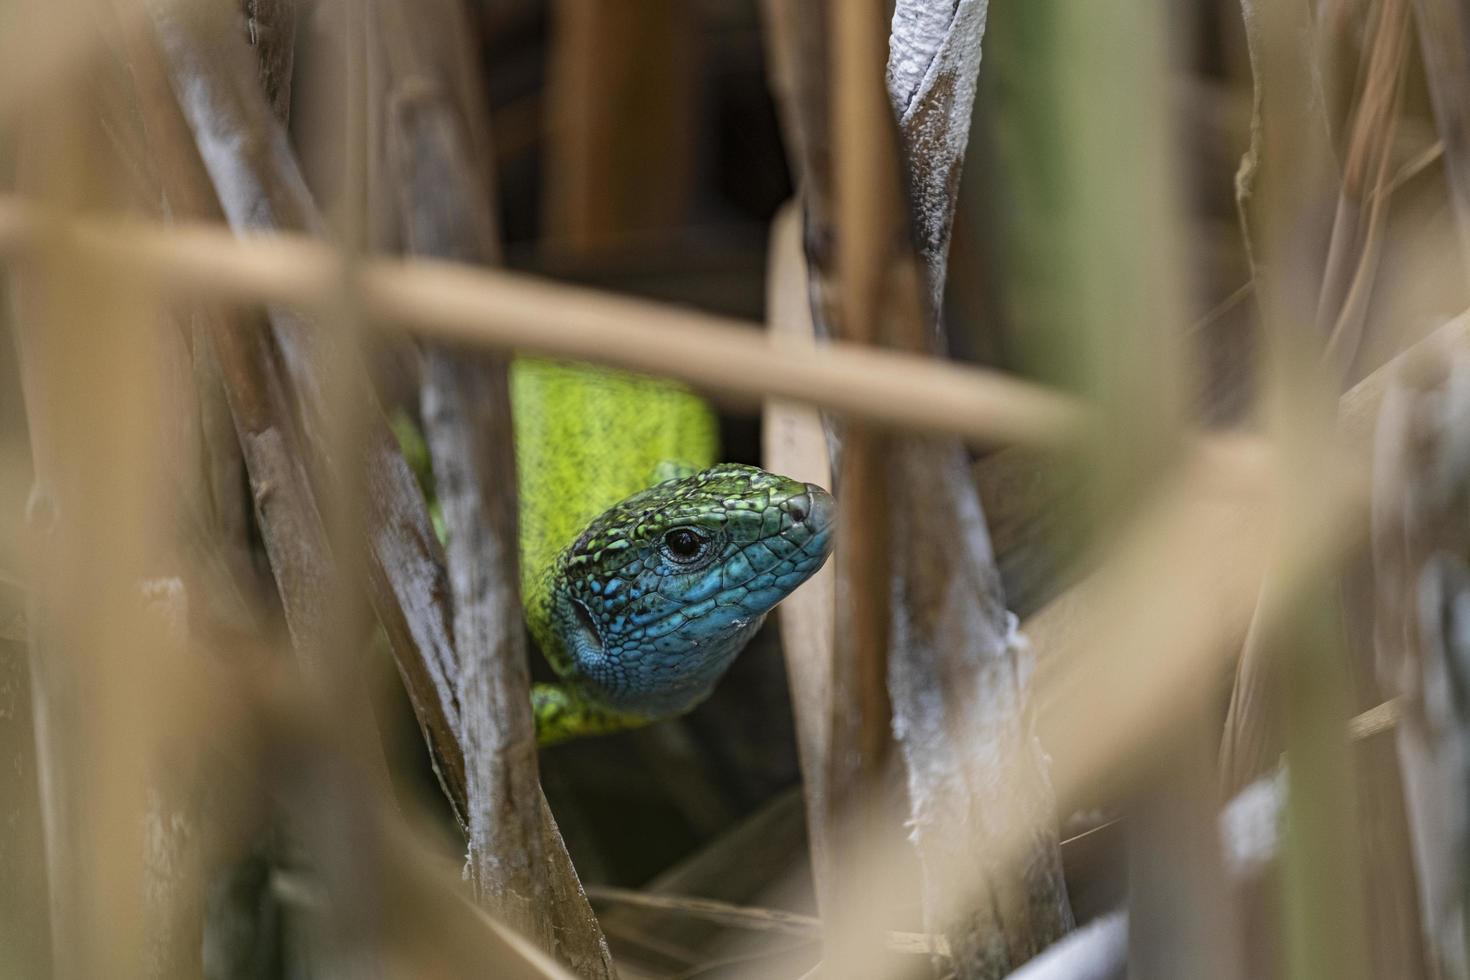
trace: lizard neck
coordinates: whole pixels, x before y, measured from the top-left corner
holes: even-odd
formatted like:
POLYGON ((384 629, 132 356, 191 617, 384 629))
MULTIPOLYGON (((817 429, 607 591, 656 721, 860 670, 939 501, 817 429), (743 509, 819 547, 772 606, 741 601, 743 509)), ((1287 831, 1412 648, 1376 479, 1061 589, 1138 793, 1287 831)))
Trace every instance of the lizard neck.
POLYGON ((518 483, 521 590, 528 624, 549 663, 562 677, 574 678, 570 660, 551 623, 557 558, 595 518, 620 501, 660 480, 670 466, 693 471, 710 466, 716 455, 717 423, 707 403, 675 383, 585 365, 518 357, 510 370, 518 483))

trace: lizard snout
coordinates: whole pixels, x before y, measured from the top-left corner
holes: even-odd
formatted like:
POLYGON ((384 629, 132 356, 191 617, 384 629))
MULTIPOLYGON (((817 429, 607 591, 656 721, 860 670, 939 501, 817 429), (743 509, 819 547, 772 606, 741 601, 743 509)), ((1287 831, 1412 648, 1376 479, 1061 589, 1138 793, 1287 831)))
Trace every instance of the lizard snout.
POLYGON ((813 483, 805 483, 806 492, 792 499, 788 505, 794 522, 808 524, 813 530, 819 530, 829 527, 835 518, 835 501, 831 494, 823 488, 813 483))

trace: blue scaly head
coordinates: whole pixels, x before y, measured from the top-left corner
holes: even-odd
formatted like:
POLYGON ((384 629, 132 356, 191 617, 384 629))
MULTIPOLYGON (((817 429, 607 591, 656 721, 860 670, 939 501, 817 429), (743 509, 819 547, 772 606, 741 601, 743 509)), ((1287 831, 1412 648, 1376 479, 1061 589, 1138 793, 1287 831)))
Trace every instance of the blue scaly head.
POLYGON ((548 571, 549 581, 528 610, 533 632, 563 685, 538 685, 534 694, 539 738, 546 745, 579 734, 624 728, 687 711, 705 699, 772 607, 818 570, 830 554, 835 504, 826 490, 746 465, 720 464, 686 478, 669 480, 633 495, 592 521, 571 546, 560 553, 548 571))

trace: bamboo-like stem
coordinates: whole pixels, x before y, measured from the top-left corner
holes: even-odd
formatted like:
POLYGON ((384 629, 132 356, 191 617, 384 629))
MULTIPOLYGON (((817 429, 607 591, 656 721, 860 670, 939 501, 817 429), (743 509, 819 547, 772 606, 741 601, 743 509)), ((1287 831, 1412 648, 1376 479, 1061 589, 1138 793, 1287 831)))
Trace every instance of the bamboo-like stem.
MULTIPOLYGON (((372 737, 363 744, 381 786, 387 786, 387 766, 371 722, 368 695, 356 673, 343 678, 327 664, 327 654, 342 646, 337 595, 342 583, 328 528, 311 482, 291 403, 264 324, 206 302, 198 313, 199 338, 216 364, 247 468, 260 527, 292 641, 308 672, 329 690, 348 697, 350 723, 372 737)), ((142 102, 153 149, 164 175, 166 192, 174 219, 217 221, 224 217, 187 127, 169 89, 160 54, 151 39, 141 29, 129 36, 132 67, 145 96, 142 102)))
MULTIPOLYGON (((689 896, 660 894, 609 886, 590 886, 587 893, 592 900, 678 914, 727 926, 757 931, 766 931, 819 939, 823 927, 820 918, 782 910, 744 905, 689 896)), ((911 932, 889 932, 886 937, 887 946, 894 951, 928 954, 948 955, 948 945, 943 937, 911 932)))
MULTIPOLYGON (((911 839, 918 861, 925 929, 947 937, 952 956, 934 966, 970 980, 999 976, 1034 955, 1071 927, 1072 915, 1062 868, 1055 805, 1046 760, 1031 731, 1028 652, 1014 634, 988 528, 963 448, 953 439, 909 439, 898 448, 893 512, 895 596, 889 678, 896 737, 905 767, 911 839), (996 862, 994 846, 1013 823, 1021 829, 1020 857, 996 862)), ((989 4, 982 0, 955 0, 942 4, 900 1, 894 7, 887 66, 887 95, 899 124, 911 225, 917 241, 893 262, 900 276, 916 266, 928 290, 896 288, 909 345, 943 354, 949 347, 942 315, 949 233, 958 202, 958 176, 966 151, 989 4)))
MULTIPOLYGON (((1297 283, 1297 294, 1305 293, 1302 275, 1283 276, 1281 269, 1266 268, 1262 249, 1267 231, 1260 224, 1271 213, 1262 200, 1291 201, 1294 195, 1280 188, 1286 182, 1322 195, 1338 186, 1321 105, 1308 95, 1313 91, 1310 51, 1305 42, 1313 35, 1307 9, 1296 4, 1270 9, 1242 0, 1241 7, 1253 80, 1250 144, 1236 175, 1236 203, 1257 303, 1263 303, 1263 287, 1268 276, 1278 286, 1297 283), (1289 148, 1268 146, 1268 136, 1290 135, 1289 148), (1291 56, 1273 55, 1274 47, 1291 43, 1291 56), (1284 31, 1280 39, 1273 36, 1272 25, 1284 31)), ((1264 768, 1274 764, 1277 737, 1273 678, 1267 676, 1254 629, 1243 638, 1244 649, 1236 668, 1236 678, 1222 740, 1222 777, 1226 794, 1240 789, 1264 768)), ((1303 225, 1315 234, 1320 217, 1322 241, 1311 240, 1300 228, 1291 242, 1302 269, 1313 268, 1327 244, 1328 218, 1314 213, 1305 215, 1303 225)), ((1317 302, 1299 294, 1295 311, 1298 323, 1313 322, 1317 302)))
POLYGON ((1464 96, 1470 85, 1470 11, 1461 0, 1414 0, 1415 21, 1437 128, 1444 146, 1447 175, 1463 259, 1470 265, 1470 105, 1464 96))
MULTIPOLYGON (((840 510, 835 559, 836 618, 830 667, 824 773, 829 866, 821 874, 823 911, 829 922, 822 975, 836 978, 876 976, 884 972, 877 927, 888 915, 891 897, 879 887, 886 869, 858 857, 891 834, 896 808, 883 778, 892 743, 887 682, 890 625, 892 501, 891 442, 868 426, 844 426, 835 476, 840 510)), ((835 0, 827 5, 833 43, 830 73, 833 150, 831 180, 835 192, 837 333, 852 344, 873 345, 891 339, 896 327, 881 314, 892 311, 889 274, 890 243, 899 232, 897 160, 882 80, 886 43, 884 5, 876 0, 835 0)))
MULTIPOLYGON (((1231 453, 1221 444, 1218 455, 1195 480, 1201 492, 1196 502, 1236 542, 1228 549, 1206 548, 1216 584, 1208 588, 1219 612, 1210 622, 1211 637, 1192 638, 1186 643, 1144 650, 1144 638, 1163 626, 1156 600, 1147 612, 1151 628, 1131 635, 1118 647, 1132 667, 1122 668, 1118 687, 1111 692, 1096 687, 1089 677, 1095 665, 1110 674, 1121 666, 1106 651, 1105 634, 1094 617, 1110 610, 1101 591, 1106 564, 1022 624, 1038 654, 1039 726, 1056 756, 1058 791, 1064 800, 1084 798, 1084 790, 1145 743, 1136 732, 1125 737, 1127 747, 1094 736, 1102 730, 1122 731, 1119 719, 1128 715, 1156 733, 1189 708, 1182 692, 1197 689, 1215 670, 1203 658, 1223 658, 1240 647, 1257 597, 1224 590, 1257 589, 1260 581, 1241 574, 1227 554, 1245 556, 1238 539, 1257 533, 1270 505, 1259 497, 1271 475, 1256 450, 1242 445, 1231 453), (1142 667, 1152 656, 1177 674, 1173 682, 1142 667), (1133 706, 1113 701, 1125 686, 1133 706), (1106 703, 1114 705, 1100 715, 1095 708, 1106 703), (1062 653, 1076 648, 1082 659, 1062 653)), ((1442 360, 1444 349, 1470 350, 1470 313, 1457 317, 1354 386, 1338 403, 1337 441, 1340 451, 1329 476, 1318 473, 1320 486, 1334 488, 1333 513, 1322 512, 1309 528, 1301 528, 1303 556, 1280 577, 1280 592, 1287 593, 1327 560, 1322 552, 1341 554, 1366 532, 1365 462, 1371 450, 1375 419, 1394 378, 1442 360)), ((1282 747, 1278 740, 1254 746, 1251 757, 1260 764, 1239 769, 1242 786, 1274 764, 1282 747)), ((1280 620, 1281 602, 1272 602, 1255 613, 1265 630, 1280 620)), ((1360 727, 1381 727, 1390 708, 1381 707, 1355 723, 1360 727)), ((1176 580, 1186 564, 1161 562, 1176 580)), ((1163 519, 1160 503, 1154 503, 1152 520, 1163 519)), ((1187 592, 1176 581, 1169 594, 1187 592)))
MULTIPOLYGON (((828 890, 831 864, 826 763, 831 705, 831 682, 835 620, 834 574, 831 562, 784 601, 777 613, 792 700, 812 867, 820 909, 828 890)), ((773 222, 767 280, 767 310, 773 337, 788 337, 794 342, 815 343, 815 326, 809 294, 809 273, 801 242, 801 215, 798 208, 790 204, 773 222)), ((799 480, 832 487, 832 463, 820 414, 808 407, 772 399, 763 413, 763 462, 767 468, 799 480)))
POLYGON ((1466 362, 1465 352, 1445 349, 1442 362, 1416 374, 1400 376, 1385 400, 1377 435, 1372 553, 1375 651, 1380 678, 1400 696, 1382 707, 1394 706, 1396 757, 1401 767, 1403 808, 1412 837, 1408 854, 1413 871, 1414 894, 1403 899, 1419 908, 1420 934, 1427 947, 1425 975, 1462 979, 1470 974, 1464 863, 1444 860, 1444 855, 1464 853, 1466 832, 1466 719, 1463 710, 1443 706, 1464 704, 1465 686, 1454 608, 1465 590, 1464 566, 1458 556, 1464 552, 1467 530, 1459 502, 1465 481, 1464 467, 1445 467, 1463 441, 1470 401, 1459 378, 1466 362))
MULTIPOLYGON (((528 694, 529 682, 522 631, 510 628, 520 617, 515 574, 514 468, 504 363, 461 356, 451 349, 433 348, 425 351, 423 387, 424 423, 451 543, 446 554, 453 597, 455 646, 463 666, 456 683, 461 735, 472 714, 490 725, 476 732, 481 758, 466 761, 467 772, 488 765, 479 778, 503 783, 496 792, 487 784, 471 794, 482 813, 468 812, 477 889, 498 899, 502 888, 519 892, 523 900, 545 901, 545 881, 512 874, 513 881, 482 880, 494 807, 506 806, 499 833, 523 832, 518 848, 539 867, 539 831, 527 834, 523 811, 529 803, 533 828, 540 818, 528 694)), ((438 32, 454 35, 444 9, 430 9, 418 26, 428 26, 428 36, 407 31, 405 12, 391 0, 383 0, 372 7, 385 53, 386 118, 384 147, 405 248, 412 254, 490 261, 496 248, 493 218, 456 112, 445 96, 455 90, 423 51, 422 44, 443 45, 438 32), (448 220, 446 209, 451 207, 462 219, 448 220)), ((530 930, 534 924, 523 908, 506 910, 519 928, 530 930)), ((549 947, 549 935, 537 938, 549 947)))
MULTIPOLYGON (((353 490, 349 517, 362 521, 366 575, 374 608, 384 627, 450 801, 461 808, 466 794, 456 781, 464 771, 451 679, 459 667, 451 636, 443 559, 421 492, 383 417, 352 336, 330 325, 372 308, 370 301, 354 288, 361 257, 320 245, 326 268, 311 315, 275 304, 268 311, 277 352, 296 404, 304 444, 328 488, 353 490)), ((225 214, 237 232, 289 229, 323 235, 327 226, 309 192, 282 125, 272 111, 237 31, 235 12, 212 0, 183 9, 162 0, 149 0, 155 29, 172 84, 225 214)))
MULTIPOLYGON (((1320 250, 1303 235, 1327 209, 1334 184, 1316 179, 1333 169, 1331 158, 1303 125, 1303 115, 1284 109, 1284 100, 1302 96, 1299 39, 1307 11, 1292 5, 1265 5, 1258 11, 1260 36, 1254 47, 1262 105, 1259 146, 1265 177, 1248 210, 1254 221, 1262 273, 1257 290, 1265 348, 1266 408, 1272 436, 1282 455, 1278 477, 1280 555, 1267 564, 1258 625, 1261 635, 1275 641, 1285 707, 1283 729, 1291 766, 1288 823, 1291 835, 1283 873, 1286 976, 1367 977, 1369 964, 1356 779, 1338 728, 1352 711, 1347 701, 1348 659, 1342 655, 1332 598, 1336 561, 1313 569, 1302 564, 1289 573, 1285 567, 1313 549, 1312 539, 1322 531, 1322 468, 1332 465, 1328 440, 1341 382, 1322 369, 1320 347, 1300 326, 1312 320, 1321 294, 1314 288, 1323 265, 1320 250), (1279 584, 1290 574, 1298 576, 1292 588, 1279 584)), ((1375 69, 1392 77, 1375 79, 1375 88, 1392 90, 1394 49, 1401 44, 1402 25, 1391 25, 1394 5, 1383 7, 1386 25, 1375 69)), ((1361 513, 1349 529, 1354 541, 1361 541, 1361 513)))
POLYGON ((1404 65, 1408 52, 1409 0, 1388 0, 1380 8, 1359 103, 1356 107, 1318 306, 1318 327, 1327 335, 1325 357, 1342 372, 1349 370, 1361 343, 1383 243, 1391 194, 1385 192, 1393 177, 1392 151, 1397 130, 1403 89, 1404 65))
MULTIPOLYGON (((777 396, 894 428, 956 435, 979 447, 1010 443, 1062 447, 1084 436, 1085 411, 1066 395, 992 371, 901 352, 868 350, 851 343, 833 342, 807 349, 786 347, 743 321, 511 273, 423 259, 411 261, 363 259, 357 279, 366 309, 377 322, 406 326, 424 336, 498 350, 585 360, 679 379, 714 393, 749 400, 777 396)), ((69 237, 92 260, 121 263, 137 274, 158 277, 175 290, 246 302, 316 307, 326 303, 341 281, 335 252, 303 236, 280 233, 239 238, 222 229, 198 225, 164 229, 144 223, 94 219, 57 223, 25 199, 0 195, 0 255, 19 259, 34 250, 44 232, 69 237)))
MULTIPOLYGON (((606 944, 541 794, 529 697, 529 672, 518 585, 514 455, 506 362, 473 352, 434 344, 424 352, 423 419, 448 532, 447 562, 454 595, 454 639, 462 668, 455 682, 463 754, 471 873, 478 895, 547 952, 556 952, 585 977, 615 977, 606 944)), ((456 4, 421 4, 412 14, 401 0, 378 0, 373 9, 385 53, 387 171, 395 185, 402 241, 409 252, 491 264, 500 258, 489 187, 487 154, 465 124, 486 114, 470 95, 477 72, 464 43, 463 13, 456 4)))
MULTIPOLYGON (((160 320, 153 291, 127 277, 88 270, 84 259, 58 242, 42 250, 36 263, 15 280, 17 343, 34 471, 25 531, 26 563, 35 584, 30 611, 29 659, 52 944, 51 975, 64 980, 94 976, 144 977, 149 959, 164 951, 153 944, 161 922, 143 899, 149 872, 143 842, 152 812, 149 783, 166 737, 178 672, 169 668, 175 649, 139 594, 142 577, 162 559, 167 543, 158 495, 164 461, 160 439, 160 320), (85 276, 92 286, 84 292, 71 285, 85 276)), ((119 82, 119 73, 99 70, 55 89, 46 111, 32 114, 22 134, 18 181, 62 209, 104 202, 125 206, 130 191, 105 128, 117 117, 95 109, 96 86, 119 82), (98 172, 88 168, 98 158, 112 164, 98 172)), ((88 32, 95 26, 78 3, 19 5, 22 19, 56 20, 88 32)), ((165 906, 176 898, 165 885, 158 897, 165 906)))

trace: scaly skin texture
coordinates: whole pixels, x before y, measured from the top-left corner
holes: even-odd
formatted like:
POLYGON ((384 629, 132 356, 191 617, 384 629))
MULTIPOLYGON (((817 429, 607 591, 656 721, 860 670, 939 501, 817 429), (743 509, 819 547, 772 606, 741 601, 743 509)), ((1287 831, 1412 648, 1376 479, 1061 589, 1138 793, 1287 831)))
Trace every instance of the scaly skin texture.
POLYGON ((544 572, 592 519, 623 499, 667 477, 692 473, 713 465, 718 441, 716 419, 706 403, 688 390, 672 383, 578 364, 519 358, 512 363, 510 377, 518 478, 522 598, 528 607, 536 604, 537 591, 546 587, 544 572))
POLYGON ((537 685, 532 693, 541 744, 632 727, 687 711, 705 698, 771 608, 822 565, 830 550, 832 499, 823 489, 738 464, 711 465, 717 444, 714 415, 703 401, 676 384, 583 366, 522 359, 513 363, 511 377, 519 481, 522 595, 530 629, 562 683, 537 685))
POLYGON ((539 737, 545 744, 590 731, 608 731, 686 712, 705 699, 772 607, 820 568, 829 551, 834 506, 827 491, 749 466, 722 463, 688 477, 663 482, 626 499, 594 520, 554 561, 526 614, 544 654, 566 683, 554 694, 545 691, 536 698, 539 737))

